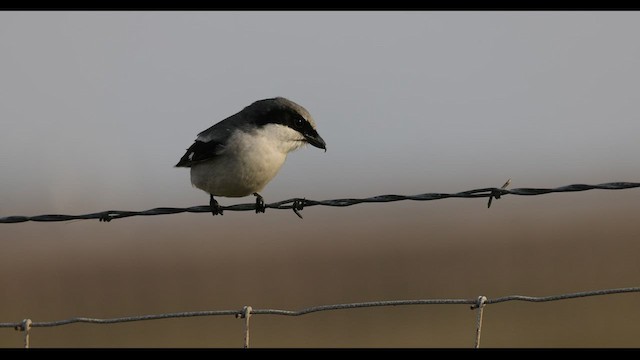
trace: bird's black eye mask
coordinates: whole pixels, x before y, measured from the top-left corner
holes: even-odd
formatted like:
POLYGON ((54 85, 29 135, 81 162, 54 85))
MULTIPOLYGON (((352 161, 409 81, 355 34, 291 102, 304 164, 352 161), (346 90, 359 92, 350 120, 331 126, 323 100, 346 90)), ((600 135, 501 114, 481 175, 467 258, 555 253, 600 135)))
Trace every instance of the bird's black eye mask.
POLYGON ((280 124, 291 128, 303 134, 308 135, 316 134, 316 132, 308 121, 297 112, 291 109, 285 109, 273 109, 264 114, 257 122, 256 126, 264 126, 268 124, 280 124))

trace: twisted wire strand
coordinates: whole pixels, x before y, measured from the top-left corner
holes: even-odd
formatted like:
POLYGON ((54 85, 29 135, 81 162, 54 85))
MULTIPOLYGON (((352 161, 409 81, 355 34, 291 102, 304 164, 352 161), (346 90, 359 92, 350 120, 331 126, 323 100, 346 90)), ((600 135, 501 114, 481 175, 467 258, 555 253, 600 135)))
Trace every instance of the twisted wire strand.
MULTIPOLYGON (((302 198, 294 198, 266 204, 265 208, 281 210, 292 210, 300 217, 299 213, 304 207, 319 206, 343 207, 366 203, 383 203, 409 200, 414 201, 427 201, 451 198, 489 198, 488 207, 493 199, 498 199, 506 195, 532 196, 552 193, 584 191, 597 189, 606 190, 618 190, 636 188, 640 187, 640 183, 632 182, 611 182, 596 185, 578 184, 568 185, 555 188, 518 188, 509 190, 505 188, 507 184, 501 188, 486 188, 470 190, 456 193, 427 193, 415 195, 380 195, 367 198, 348 198, 316 201, 302 198)), ((210 213, 210 205, 202 205, 183 208, 171 207, 162 207, 141 211, 133 211, 111 210, 81 215, 69 215, 55 214, 31 216, 14 216, 0 217, 0 223, 19 223, 31 221, 38 222, 51 222, 75 220, 85 220, 96 219, 107 222, 112 220, 136 216, 145 216, 166 215, 182 213, 210 213)), ((254 202, 220 207, 225 211, 253 211, 257 208, 254 202)))

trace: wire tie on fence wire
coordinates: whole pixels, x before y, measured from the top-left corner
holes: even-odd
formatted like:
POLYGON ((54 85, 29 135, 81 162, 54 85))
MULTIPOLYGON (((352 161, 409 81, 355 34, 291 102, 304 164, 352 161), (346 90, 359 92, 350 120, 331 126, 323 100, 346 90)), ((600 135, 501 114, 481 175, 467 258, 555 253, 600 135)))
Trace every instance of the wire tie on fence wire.
POLYGON ((485 307, 487 299, 485 296, 479 296, 476 303, 470 308, 477 308, 478 310, 476 325, 476 336, 475 341, 474 348, 479 348, 480 344, 481 331, 482 325, 484 307, 485 307))
POLYGON ((241 312, 236 314, 236 318, 243 318, 244 320, 244 347, 245 349, 249 347, 249 321, 251 314, 252 310, 252 306, 244 306, 241 312))
POLYGON ((301 219, 303 219, 302 215, 298 212, 303 210, 305 204, 306 198, 301 198, 303 199, 295 199, 292 205, 292 208, 295 214, 301 219))
POLYGON ((503 194, 502 190, 505 190, 511 183, 511 178, 504 183, 500 189, 493 189, 490 194, 487 207, 490 208, 493 198, 498 199, 500 199, 502 194, 503 194))
POLYGON ((14 329, 18 331, 22 331, 25 332, 24 342, 24 346, 25 348, 29 348, 29 341, 30 331, 32 327, 32 320, 27 318, 23 320, 20 324, 15 326, 14 329))

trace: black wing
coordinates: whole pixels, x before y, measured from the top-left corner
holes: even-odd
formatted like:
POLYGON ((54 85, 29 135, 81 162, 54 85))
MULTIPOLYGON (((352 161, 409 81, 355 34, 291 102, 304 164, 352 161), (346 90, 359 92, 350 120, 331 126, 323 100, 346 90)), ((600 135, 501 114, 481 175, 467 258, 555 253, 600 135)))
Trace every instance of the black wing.
POLYGON ((194 164, 202 161, 211 159, 218 155, 220 151, 224 146, 223 144, 217 141, 211 140, 213 141, 204 142, 197 139, 187 150, 186 152, 180 160, 174 167, 190 167, 194 164))
POLYGON ((209 128, 199 133, 195 141, 176 165, 176 167, 190 167, 196 163, 214 158, 224 149, 226 141, 231 136, 233 131, 237 130, 237 123, 244 124, 243 117, 253 118, 248 114, 247 107, 244 110, 229 117, 215 124, 209 128))

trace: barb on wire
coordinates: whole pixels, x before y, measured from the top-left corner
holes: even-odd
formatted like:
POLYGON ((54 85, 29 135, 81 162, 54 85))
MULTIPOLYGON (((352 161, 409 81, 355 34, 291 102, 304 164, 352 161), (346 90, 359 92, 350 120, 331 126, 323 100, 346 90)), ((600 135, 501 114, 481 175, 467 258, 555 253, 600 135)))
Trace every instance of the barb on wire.
MULTIPOLYGON (((510 190, 505 188, 511 183, 509 181, 500 188, 483 188, 454 193, 427 193, 415 195, 381 195, 368 198, 355 199, 351 198, 316 201, 303 198, 296 198, 265 204, 265 208, 284 210, 292 210, 301 218, 300 212, 304 207, 319 206, 343 207, 366 203, 383 203, 409 200, 416 201, 426 201, 450 198, 489 198, 489 207, 493 198, 498 199, 506 195, 532 196, 552 193, 584 191, 596 189, 609 190, 616 190, 636 188, 640 187, 640 183, 632 182, 612 182, 595 185, 577 184, 563 186, 555 188, 518 188, 510 190)), ((96 219, 107 222, 112 220, 136 216, 144 216, 165 215, 183 213, 210 213, 210 205, 202 205, 184 208, 168 207, 162 207, 141 211, 129 211, 111 210, 81 215, 62 215, 58 214, 31 216, 9 216, 0 218, 0 223, 18 223, 30 221, 43 222, 96 219)), ((225 211, 255 211, 255 203, 248 203, 220 207, 225 211)))
MULTIPOLYGON (((497 191, 494 191, 490 194, 487 206, 487 208, 490 208, 492 203, 493 198, 495 198, 497 200, 501 198, 501 194, 497 191)), ((506 189, 511 183, 511 178, 504 183, 500 189, 506 189)))
MULTIPOLYGON (((472 310, 482 306, 512 301, 537 302, 546 302, 605 295, 628 293, 640 293, 640 287, 630 287, 626 288, 607 289, 538 297, 530 296, 512 295, 495 298, 487 298, 482 301, 478 298, 464 299, 433 299, 399 300, 350 303, 326 305, 310 307, 299 310, 257 309, 247 306, 237 310, 224 310, 202 311, 183 312, 143 315, 104 319, 84 317, 78 317, 61 320, 41 322, 34 321, 30 323, 30 328, 41 327, 53 327, 79 323, 109 324, 151 320, 208 316, 233 316, 240 318, 247 319, 249 315, 267 315, 300 316, 318 312, 363 308, 396 306, 413 305, 458 305, 462 304, 471 305, 472 310)), ((24 321, 18 322, 8 322, 0 323, 0 328, 14 328, 21 331, 24 327, 24 321)))

